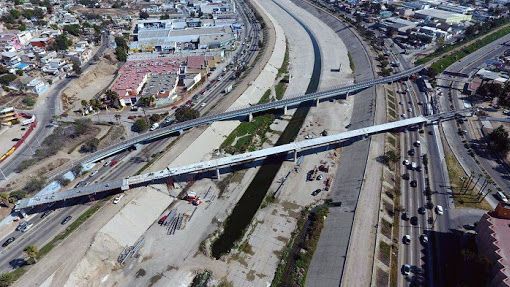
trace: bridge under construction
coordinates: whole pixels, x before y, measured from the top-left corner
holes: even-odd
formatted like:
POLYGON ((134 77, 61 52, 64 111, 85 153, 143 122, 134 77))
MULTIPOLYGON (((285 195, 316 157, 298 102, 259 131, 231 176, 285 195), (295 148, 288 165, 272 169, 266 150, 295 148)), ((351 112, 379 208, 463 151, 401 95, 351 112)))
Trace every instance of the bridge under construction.
POLYGON ((321 147, 337 144, 344 141, 364 138, 377 133, 392 131, 397 131, 405 128, 430 124, 440 121, 470 115, 473 111, 470 109, 462 111, 451 112, 424 117, 420 116, 372 126, 340 133, 268 148, 246 153, 224 157, 220 158, 172 168, 168 167, 162 170, 158 171, 95 184, 40 196, 36 196, 18 201, 15 207, 16 210, 23 210, 35 207, 98 194, 111 191, 127 190, 131 187, 144 185, 152 183, 158 180, 173 178, 181 175, 192 174, 215 171, 217 179, 220 177, 222 168, 227 168, 246 163, 264 159, 273 155, 282 155, 284 159, 291 159, 296 160, 299 154, 305 151, 321 147))

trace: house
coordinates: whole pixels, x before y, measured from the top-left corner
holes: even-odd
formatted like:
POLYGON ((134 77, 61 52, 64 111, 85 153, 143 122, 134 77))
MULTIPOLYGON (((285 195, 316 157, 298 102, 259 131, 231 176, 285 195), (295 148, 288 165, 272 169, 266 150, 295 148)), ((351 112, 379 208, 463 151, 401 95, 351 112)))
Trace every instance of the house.
POLYGON ((9 67, 12 67, 21 62, 21 60, 17 53, 15 52, 5 52, 1 53, 1 60, 3 64, 9 67))
POLYGON ((48 46, 51 40, 49 37, 42 37, 40 38, 34 38, 30 41, 30 45, 34 47, 45 48, 48 46))
POLYGON ((0 111, 0 124, 9 126, 14 124, 17 120, 17 116, 15 111, 13 107, 7 107, 1 110, 0 111))
POLYGON ((35 94, 36 94, 39 96, 43 94, 49 89, 49 84, 44 81, 38 78, 33 78, 27 85, 27 89, 35 94))

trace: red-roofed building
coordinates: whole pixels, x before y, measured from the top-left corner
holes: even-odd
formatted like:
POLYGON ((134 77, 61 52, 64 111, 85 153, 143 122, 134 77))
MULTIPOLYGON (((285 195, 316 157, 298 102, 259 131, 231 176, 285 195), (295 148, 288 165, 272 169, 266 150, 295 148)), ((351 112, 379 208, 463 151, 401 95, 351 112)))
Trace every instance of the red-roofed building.
POLYGON ((122 105, 133 105, 138 101, 140 92, 147 81, 150 73, 156 74, 167 73, 177 73, 179 66, 183 59, 177 58, 157 58, 159 59, 130 61, 127 62, 119 69, 118 76, 112 85, 110 90, 117 92, 119 96, 122 105))
POLYGON ((492 280, 489 286, 510 286, 510 205, 500 202, 496 208, 495 211, 484 214, 476 227, 477 234, 476 241, 478 248, 480 254, 485 256, 494 264, 492 276, 492 280))

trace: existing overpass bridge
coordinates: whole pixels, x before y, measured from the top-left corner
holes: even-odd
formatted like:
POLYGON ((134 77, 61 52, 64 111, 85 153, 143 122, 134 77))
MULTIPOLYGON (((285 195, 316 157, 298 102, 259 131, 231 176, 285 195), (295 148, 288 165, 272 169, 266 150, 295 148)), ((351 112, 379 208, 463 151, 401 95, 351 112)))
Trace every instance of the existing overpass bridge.
POLYGON ((312 149, 338 143, 349 140, 366 137, 378 133, 414 126, 421 126, 425 124, 431 124, 435 122, 465 116, 470 114, 473 110, 465 110, 457 112, 450 112, 426 117, 420 116, 345 132, 333 135, 320 137, 273 147, 260 150, 211 160, 173 168, 169 167, 159 171, 143 174, 106 182, 94 184, 88 186, 70 189, 66 191, 60 192, 19 200, 14 209, 21 210, 43 205, 69 200, 115 190, 127 190, 133 186, 138 186, 151 183, 157 180, 174 177, 187 174, 215 171, 218 178, 220 177, 220 169, 231 167, 253 161, 264 159, 273 155, 283 155, 289 158, 289 153, 295 161, 299 153, 312 149))
POLYGON ((371 80, 364 81, 353 85, 334 88, 319 92, 296 96, 277 101, 261 104, 229 111, 219 114, 201 117, 193 120, 175 124, 152 131, 132 138, 107 148, 98 151, 91 155, 84 158, 81 162, 84 164, 95 162, 127 149, 137 144, 160 138, 176 133, 181 133, 185 130, 198 126, 212 123, 218 121, 247 117, 251 119, 254 114, 271 110, 282 109, 286 112, 288 108, 294 107, 303 102, 312 101, 316 101, 317 103, 321 100, 350 94, 370 87, 379 84, 390 83, 409 76, 422 70, 424 66, 418 66, 406 71, 389 76, 371 80))

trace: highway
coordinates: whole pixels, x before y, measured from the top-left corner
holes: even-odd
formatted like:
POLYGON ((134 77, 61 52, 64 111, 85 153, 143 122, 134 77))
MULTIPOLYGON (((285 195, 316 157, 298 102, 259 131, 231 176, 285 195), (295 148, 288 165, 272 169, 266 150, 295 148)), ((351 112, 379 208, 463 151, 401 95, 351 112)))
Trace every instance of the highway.
MULTIPOLYGON (((71 223, 93 203, 87 203, 57 209, 44 218, 40 218, 41 214, 35 214, 28 219, 34 226, 24 233, 17 231, 12 232, 4 237, 1 242, 2 243, 8 238, 12 236, 16 237, 16 240, 6 248, 0 246, 0 272, 5 272, 13 269, 18 265, 9 263, 21 263, 20 258, 23 258, 23 249, 29 245, 43 246, 66 228, 71 223), (71 221, 64 225, 60 223, 68 214, 73 217, 71 221)), ((114 168, 104 167, 98 163, 99 169, 95 168, 99 172, 92 177, 87 177, 84 179, 90 184, 94 182, 111 180, 132 175, 145 166, 147 162, 142 158, 150 158, 151 155, 164 151, 169 144, 177 138, 164 138, 148 144, 141 150, 127 152, 120 152, 112 158, 119 160, 119 162, 114 168)), ((241 58, 250 66, 258 49, 251 49, 251 47, 258 47, 258 42, 260 31, 257 23, 257 27, 250 29, 251 42, 245 45, 248 49, 241 58)), ((213 99, 220 101, 223 88, 217 87, 209 93, 205 100, 210 103, 213 103, 213 99)), ((247 13, 243 13, 245 22, 254 20, 253 11, 249 10, 247 13)), ((209 105, 206 107, 199 107, 204 112, 208 112, 213 105, 209 105)), ((55 93, 55 103, 57 103, 59 93, 55 93)), ((64 81, 68 81, 71 79, 65 78, 64 81)), ((48 135, 50 129, 46 129, 48 135)))
MULTIPOLYGON (((506 177, 510 172, 510 168, 493 156, 491 152, 487 150, 484 144, 477 144, 473 142, 474 132, 480 132, 480 126, 478 122, 473 121, 460 123, 460 128, 468 133, 463 137, 458 134, 458 128, 456 122, 444 123, 445 136, 453 152, 464 167, 475 174, 479 174, 486 171, 494 181, 496 185, 491 188, 495 192, 497 185, 504 190, 510 190, 510 183, 506 177), (463 139, 472 142, 471 147, 476 151, 478 163, 475 160, 464 146, 463 139), (470 124, 474 125, 471 128, 470 124)), ((482 67, 487 60, 503 54, 510 47, 501 45, 501 42, 510 41, 510 35, 509 35, 471 54, 448 68, 448 71, 464 73, 468 74, 482 67)), ((437 96, 441 111, 446 111, 454 109, 463 107, 463 95, 458 91, 463 89, 464 84, 460 82, 455 82, 456 77, 446 75, 443 79, 438 81, 441 90, 442 96, 437 96), (447 95, 452 95, 452 102, 449 101, 447 95), (455 89, 450 89, 450 84, 455 89)), ((486 198, 494 207, 498 201, 493 195, 486 198)))

